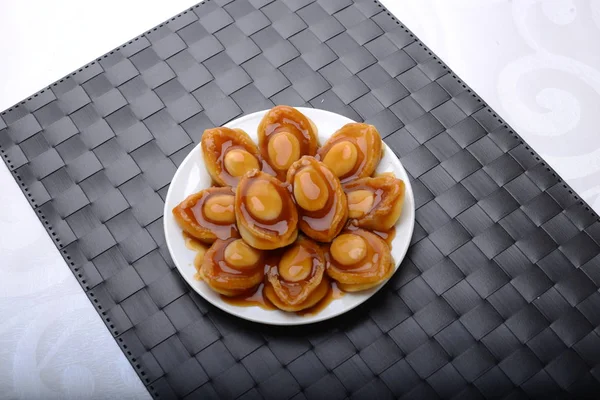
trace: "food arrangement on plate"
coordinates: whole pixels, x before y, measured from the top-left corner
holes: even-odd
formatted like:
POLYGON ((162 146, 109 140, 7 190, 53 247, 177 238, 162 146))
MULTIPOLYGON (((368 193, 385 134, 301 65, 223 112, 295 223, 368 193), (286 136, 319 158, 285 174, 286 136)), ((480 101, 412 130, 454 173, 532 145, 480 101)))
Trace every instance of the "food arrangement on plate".
POLYGON ((394 236, 394 226, 402 214, 405 192, 405 183, 391 174, 373 175, 383 155, 384 145, 375 127, 364 123, 349 123, 341 126, 321 147, 318 142, 318 128, 308 117, 294 107, 276 106, 264 115, 257 129, 257 145, 244 130, 221 127, 206 130, 200 141, 205 166, 214 185, 188 196, 172 209, 173 217, 183 231, 187 246, 197 252, 194 264, 197 270, 196 278, 202 280, 227 303, 242 306, 252 305, 302 314, 313 314, 324 308, 331 300, 349 292, 363 291, 375 287, 388 279, 395 270, 390 244, 394 236))

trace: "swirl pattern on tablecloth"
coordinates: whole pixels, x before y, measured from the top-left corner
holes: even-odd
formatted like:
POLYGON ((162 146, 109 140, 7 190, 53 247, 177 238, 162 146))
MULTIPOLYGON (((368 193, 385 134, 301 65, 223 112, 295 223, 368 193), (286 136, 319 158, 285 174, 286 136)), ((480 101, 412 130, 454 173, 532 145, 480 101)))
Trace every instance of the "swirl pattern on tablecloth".
POLYGON ((501 0, 488 1, 464 0, 449 2, 431 0, 418 2, 400 2, 392 11, 402 16, 403 22, 461 77, 516 130, 519 134, 596 212, 600 212, 600 136, 596 120, 600 115, 600 42, 594 39, 600 36, 600 2, 592 0, 523 0, 508 2, 501 0))
POLYGON ((0 397, 11 399, 128 399, 149 398, 149 394, 97 314, 50 238, 39 224, 34 212, 25 200, 17 202, 8 200, 23 196, 4 165, 0 165, 0 182, 4 183, 0 196, 0 223, 0 232, 11 232, 0 236, 0 336, 0 397))

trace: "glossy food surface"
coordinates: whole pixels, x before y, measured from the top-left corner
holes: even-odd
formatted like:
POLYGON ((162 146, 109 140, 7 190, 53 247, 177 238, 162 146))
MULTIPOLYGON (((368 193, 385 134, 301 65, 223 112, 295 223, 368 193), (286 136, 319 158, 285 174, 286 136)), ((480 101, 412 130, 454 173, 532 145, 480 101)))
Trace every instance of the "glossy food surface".
POLYGON ((322 242, 330 242, 343 228, 347 220, 348 212, 347 199, 339 180, 325 164, 312 157, 305 156, 291 166, 288 172, 287 181, 293 188, 293 195, 298 207, 299 219, 299 228, 308 236, 315 240, 322 242))
MULTIPOLYGON (((268 293, 274 294, 274 289, 265 277, 260 284, 250 289, 235 293, 221 294, 203 281, 199 281, 195 278, 196 270, 195 265, 203 265, 202 251, 188 249, 182 237, 181 229, 176 223, 171 211, 184 198, 205 188, 215 184, 208 173, 200 146, 197 146, 181 164, 170 186, 165 203, 168 211, 164 218, 165 235, 173 261, 191 287, 216 306, 234 315, 255 321, 273 324, 304 324, 330 318, 348 310, 363 302, 379 289, 385 280, 369 289, 340 296, 344 292, 343 285, 325 275, 318 287, 309 298, 313 301, 324 294, 323 298, 310 307, 304 302, 302 311, 283 311, 275 304, 269 300, 268 293)), ((412 231, 412 220, 414 213, 412 193, 408 185, 402 214, 395 227, 396 235, 390 230, 372 232, 391 241, 391 247, 394 260, 402 260, 412 231)), ((341 116, 320 110, 303 108, 301 112, 314 121, 319 128, 319 143, 326 143, 333 133, 350 121, 341 116)), ((282 204, 282 210, 270 203, 269 211, 265 205, 269 200, 259 185, 255 190, 253 211, 268 224, 276 223, 278 218, 268 221, 276 215, 284 214, 285 200, 282 204)), ((301 195, 305 197, 304 205, 308 210, 321 208, 319 192, 323 184, 311 172, 300 178, 308 185, 301 195)), ((258 143, 257 128, 267 112, 261 112, 243 118, 226 127, 244 129, 254 141, 258 143)), ((392 172, 407 182, 408 177, 391 151, 386 151, 383 158, 376 171, 377 175, 387 172, 392 172)), ((288 282, 305 280, 306 270, 302 262, 293 262, 281 271, 288 282)), ((293 246, 294 240, 288 238, 289 242, 286 247, 266 251, 266 254, 283 255, 287 248, 293 246)), ((296 196, 290 184, 287 189, 298 211, 301 207, 293 200, 296 196)), ((219 211, 214 209, 214 219, 219 211)), ((244 240, 249 246, 254 248, 250 242, 244 240)), ((270 265, 280 264, 278 260, 270 265)), ((239 253, 233 251, 233 246, 228 252, 239 253)))
POLYGON ((361 123, 350 123, 345 125, 334 133, 317 152, 317 158, 327 165, 343 183, 349 182, 355 179, 371 176, 374 172, 382 156, 382 140, 376 128, 372 125, 361 123))
POLYGON ((405 191, 405 182, 392 175, 387 174, 379 176, 363 178, 355 180, 344 185, 344 189, 347 195, 350 220, 352 224, 366 229, 375 230, 387 230, 392 228, 396 223, 400 217, 404 201, 405 191))
POLYGON ((218 187, 212 187, 193 194, 189 196, 176 206, 172 211, 173 216, 183 231, 196 238, 207 243, 211 243, 218 239, 225 240, 234 237, 240 237, 236 224, 234 209, 234 193, 232 189, 228 187, 216 188, 218 187))
POLYGON ((257 147, 245 131, 238 129, 232 129, 224 127, 219 127, 205 130, 201 140, 201 145, 206 167, 212 178, 215 183, 220 186, 231 186, 235 187, 238 183, 242 175, 254 169, 262 169, 262 161, 257 147))
POLYGON ((256 287, 263 281, 267 256, 264 252, 251 247, 241 239, 232 238, 227 240, 216 240, 204 255, 200 269, 200 277, 214 290, 222 294, 229 296, 236 296, 252 290, 256 287))
POLYGON ((265 114, 258 127, 258 141, 261 155, 275 171, 278 177, 283 180, 289 167, 302 156, 307 155, 315 156, 317 149, 318 143, 316 126, 303 113, 292 107, 281 105, 275 107, 265 114))
POLYGON ((319 245, 309 238, 299 237, 297 241, 285 250, 277 266, 270 269, 267 274, 267 296, 277 307, 287 311, 297 311, 312 306, 322 299, 326 293, 329 285, 327 281, 323 282, 325 267, 325 259, 323 251, 319 245))
POLYGON ((393 268, 390 249, 388 244, 376 234, 362 229, 352 229, 345 232, 333 240, 326 253, 327 274, 339 284, 341 289, 345 291, 351 291, 364 290, 380 283, 389 277, 390 272, 393 268))
POLYGON ((286 246, 296 240, 297 232, 298 214, 291 195, 289 185, 285 184, 272 176, 256 170, 245 175, 241 180, 236 190, 235 209, 236 220, 241 235, 248 244, 258 249, 274 249, 286 246))

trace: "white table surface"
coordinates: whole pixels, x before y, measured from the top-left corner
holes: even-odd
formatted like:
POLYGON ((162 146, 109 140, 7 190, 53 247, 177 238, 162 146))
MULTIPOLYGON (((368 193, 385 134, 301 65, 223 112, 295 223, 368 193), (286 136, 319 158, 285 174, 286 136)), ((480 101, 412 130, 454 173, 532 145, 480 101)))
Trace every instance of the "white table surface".
MULTIPOLYGON (((586 0, 384 0, 383 4, 412 30, 521 135, 596 211, 600 211, 600 132, 596 122, 600 111, 600 12, 600 1, 586 0)), ((78 399, 82 398, 147 399, 149 395, 54 246, 5 166, 0 162, 0 319, 0 390, 2 399, 78 399)), ((0 110, 4 110, 95 58, 194 4, 197 0, 106 0, 94 3, 74 0, 0 0, 0 110)))

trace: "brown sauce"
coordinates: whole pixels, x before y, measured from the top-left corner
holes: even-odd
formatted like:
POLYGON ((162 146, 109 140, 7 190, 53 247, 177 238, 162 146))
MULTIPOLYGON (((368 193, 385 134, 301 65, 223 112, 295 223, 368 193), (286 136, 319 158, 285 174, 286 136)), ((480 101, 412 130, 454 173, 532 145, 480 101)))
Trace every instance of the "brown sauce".
POLYGON ((207 245, 202 242, 188 233, 184 231, 183 230, 182 234, 184 241, 185 244, 188 249, 194 251, 202 251, 207 249, 207 245))
POLYGON ((296 312, 297 315, 304 316, 312 316, 317 314, 324 310, 331 302, 344 296, 345 292, 340 289, 335 281, 331 281, 331 283, 328 291, 324 298, 315 305, 304 310, 296 312))
MULTIPOLYGON (((231 297, 221 296, 224 302, 235 306, 246 307, 256 306, 268 310, 274 310, 278 309, 277 304, 271 301, 272 296, 278 297, 275 293, 272 285, 266 275, 263 282, 254 290, 249 293, 239 296, 231 297), (266 293, 270 290, 270 294, 266 293)), ((322 285, 325 285, 326 294, 318 303, 305 310, 298 312, 298 315, 313 315, 323 310, 334 300, 341 297, 345 294, 334 281, 330 281, 327 277, 323 276, 321 284, 316 287, 309 297, 322 290, 322 285)), ((313 258, 311 277, 316 271, 323 262, 316 259, 314 252, 318 251, 318 248, 309 247, 305 248, 307 252, 292 253, 290 260, 284 263, 298 264, 307 257, 313 258)), ((287 294, 291 298, 298 295, 307 281, 303 280, 298 282, 290 282, 283 280, 279 280, 283 289, 287 294)), ((276 266, 281 260, 280 255, 274 255, 265 262, 265 275, 278 274, 276 266)))
MULTIPOLYGON (((314 212, 310 212, 303 210, 302 215, 300 219, 309 228, 314 231, 319 232, 325 232, 332 228, 333 228, 334 217, 336 216, 337 212, 337 205, 330 204, 329 208, 325 207, 326 213, 320 215, 314 212)), ((328 200, 328 203, 334 203, 331 200, 335 197, 331 196, 328 200)))
POLYGON ((367 215, 372 211, 378 207, 382 201, 386 193, 383 188, 376 188, 370 185, 365 182, 361 182, 357 184, 355 183, 351 183, 343 187, 346 194, 356 191, 363 190, 373 193, 373 203, 369 210, 364 213, 363 217, 367 215))
MULTIPOLYGON (((241 307, 259 307, 269 311, 278 309, 267 297, 264 293, 264 282, 258 286, 258 288, 247 295, 231 297, 220 295, 221 299, 228 304, 241 307)), ((310 316, 318 314, 326 308, 331 302, 344 296, 345 292, 340 289, 335 281, 331 281, 328 291, 324 298, 320 300, 317 304, 304 310, 298 311, 295 314, 302 316, 310 316)))
MULTIPOLYGON (((233 297, 220 295, 221 299, 228 304, 240 307, 258 307, 270 311, 279 309, 265 296, 264 291, 265 283, 263 282, 254 290, 247 294, 233 297)), ((295 313, 300 316, 312 316, 317 314, 324 310, 331 302, 344 296, 345 292, 339 288, 336 282, 332 280, 327 293, 324 298, 315 305, 307 309, 295 313)), ((194 275, 196 280, 204 280, 200 272, 204 256, 203 252, 199 252, 194 261, 194 266, 198 272, 194 275)), ((206 247, 205 245, 185 233, 186 244, 190 244, 189 248, 193 250, 200 246, 206 247)), ((274 261, 269 259, 265 264, 264 269, 265 273, 273 267, 274 261)), ((394 272, 393 265, 390 272, 394 272)))
POLYGON ((369 144, 367 138, 369 127, 363 124, 353 123, 355 124, 347 124, 335 133, 333 137, 327 141, 325 145, 319 149, 317 157, 318 161, 322 161, 333 146, 340 142, 347 141, 353 144, 357 150, 357 160, 355 166, 350 171, 339 178, 342 184, 347 183, 357 178, 364 169, 369 155, 369 144))
MULTIPOLYGON (((308 258, 312 259, 311 270, 307 278, 297 282, 289 282, 280 277, 278 279, 281 285, 281 289, 285 292, 287 297, 292 298, 298 297, 303 291, 310 279, 312 279, 317 273, 319 266, 322 266, 324 261, 323 257, 319 255, 317 248, 310 246, 303 246, 301 251, 297 254, 296 260, 299 264, 302 258, 308 258)), ((273 268, 270 273, 274 275, 280 275, 277 268, 273 268)))
POLYGON ((347 230, 363 238, 367 243, 367 254, 359 262, 348 265, 343 265, 335 261, 335 260, 327 249, 326 256, 327 264, 332 268, 341 272, 352 274, 356 274, 357 276, 364 275, 372 276, 374 273, 379 275, 380 267, 380 256, 378 246, 379 242, 375 240, 373 236, 380 237, 373 232, 363 230, 352 225, 350 225, 347 230))
POLYGON ((392 242, 396 235, 396 231, 395 227, 393 227, 389 230, 385 231, 370 231, 373 233, 382 238, 387 244, 391 246, 392 242))
POLYGON ((185 244, 188 249, 197 252, 194 258, 193 265, 197 269, 193 279, 199 280, 203 280, 200 272, 204 257, 205 254, 208 248, 208 245, 200 241, 196 238, 184 231, 182 234, 185 244))
POLYGON ((261 171, 266 173, 275 177, 278 177, 277 173, 269 163, 261 157, 260 164, 261 162, 261 171))
MULTIPOLYGON (((265 136, 267 140, 264 144, 265 154, 268 154, 268 141, 270 137, 280 132, 289 132, 297 138, 300 146, 300 154, 306 154, 308 150, 308 142, 310 138, 308 131, 299 122, 286 118, 285 118, 279 121, 275 121, 267 125, 265 131, 265 136)), ((292 153, 291 143, 285 143, 285 147, 281 148, 282 152, 292 153)), ((287 159, 281 162, 280 164, 286 164, 287 159)))
POLYGON ((192 207, 186 208, 182 210, 187 214, 189 218, 196 222, 199 228, 213 233, 218 239, 225 240, 234 237, 239 237, 238 229, 235 223, 224 224, 217 221, 214 221, 207 217, 204 212, 204 206, 207 200, 216 195, 228 195, 235 196, 231 188, 216 188, 205 192, 192 207))
MULTIPOLYGON (((261 154, 265 159, 269 160, 268 148, 271 137, 279 132, 288 132, 298 139, 299 147, 299 156, 308 155, 314 155, 314 148, 316 151, 316 145, 312 143, 312 133, 316 136, 316 132, 312 132, 313 127, 307 117, 292 107, 276 107, 269 112, 259 127, 264 136, 264 140, 260 140, 259 146, 261 154)), ((285 170, 277 170, 273 168, 278 173, 278 177, 283 180, 285 179, 285 170)), ((261 136, 259 131, 259 137, 261 136)))
POLYGON ((225 251, 229 244, 236 240, 234 237, 225 241, 218 241, 214 244, 208 257, 214 268, 213 277, 214 280, 225 283, 232 279, 240 279, 249 278, 256 275, 257 269, 264 270, 264 265, 266 262, 266 258, 264 254, 259 257, 257 264, 243 268, 233 268, 226 260, 225 251))
POLYGON ((338 143, 346 141, 351 143, 357 150, 357 160, 355 166, 347 173, 339 178, 342 184, 349 182, 357 178, 366 163, 366 144, 364 140, 360 141, 353 137, 340 135, 327 142, 326 146, 322 147, 319 151, 319 161, 323 161, 327 153, 332 147, 338 143))
POLYGON ((387 176, 391 177, 396 178, 395 173, 390 171, 386 172, 377 172, 373 174, 373 176, 374 178, 379 177, 387 177, 387 176))
POLYGON ((196 272, 194 275, 194 279, 199 280, 199 281, 203 280, 203 276, 201 272, 201 269, 203 261, 203 257, 199 257, 199 254, 197 254, 194 260, 194 266, 196 270, 196 272))
POLYGON ((233 130, 220 129, 219 134, 212 135, 212 139, 214 143, 215 153, 217 153, 216 162, 218 169, 219 176, 228 186, 236 187, 241 177, 237 176, 232 176, 227 170, 225 166, 225 156, 229 151, 238 149, 243 150, 254 156, 257 160, 260 167, 260 161, 258 157, 257 149, 246 143, 242 140, 240 140, 239 133, 233 130))
POLYGON ((268 233, 282 236, 288 232, 292 208, 295 209, 290 192, 290 185, 286 184, 274 179, 270 181, 277 191, 283 202, 282 212, 278 218, 274 221, 263 220, 250 213, 246 205, 249 199, 247 195, 248 188, 252 185, 253 181, 257 179, 265 179, 265 176, 271 175, 263 175, 263 177, 259 176, 250 177, 245 183, 241 189, 241 198, 235 200, 240 202, 240 210, 248 226, 253 227, 254 229, 266 231, 268 233))
POLYGON ((247 295, 231 297, 221 295, 221 298, 225 303, 236 306, 245 307, 257 306, 266 310, 275 310, 277 309, 268 299, 264 294, 264 283, 261 283, 256 290, 247 295))
POLYGON ((374 194, 374 200, 370 210, 365 215, 365 216, 380 206, 380 204, 390 196, 394 196, 398 194, 396 183, 401 180, 397 179, 393 173, 389 172, 377 174, 370 178, 363 178, 354 182, 351 182, 344 185, 344 190, 346 194, 361 190, 368 191, 374 194))
MULTIPOLYGON (((316 201, 320 198, 326 194, 322 192, 321 187, 319 184, 319 180, 315 181, 315 178, 309 173, 304 173, 299 176, 294 178, 299 180, 295 183, 298 184, 301 189, 302 194, 303 193, 307 200, 312 201, 316 201)), ((299 170, 296 174, 298 175, 300 172, 299 170)))
POLYGON ((296 243, 283 253, 279 261, 267 272, 265 294, 277 308, 287 311, 292 311, 314 304, 324 296, 330 283, 324 275, 324 253, 318 244, 311 240, 301 237, 296 243), (293 273, 295 269, 299 274, 293 273))
POLYGON ((328 192, 327 201, 322 209, 314 211, 309 211, 302 208, 298 207, 300 215, 300 228, 305 230, 307 226, 311 230, 317 232, 327 232, 331 229, 335 229, 335 217, 340 214, 338 209, 341 205, 337 196, 336 188, 334 186, 333 176, 329 177, 329 173, 325 172, 323 167, 313 160, 309 161, 295 171, 296 175, 302 171, 305 168, 312 166, 316 171, 322 175, 324 182, 326 182, 328 192))

